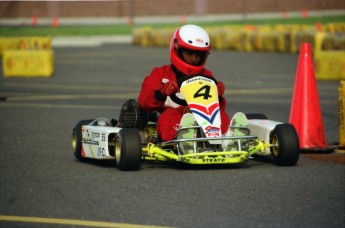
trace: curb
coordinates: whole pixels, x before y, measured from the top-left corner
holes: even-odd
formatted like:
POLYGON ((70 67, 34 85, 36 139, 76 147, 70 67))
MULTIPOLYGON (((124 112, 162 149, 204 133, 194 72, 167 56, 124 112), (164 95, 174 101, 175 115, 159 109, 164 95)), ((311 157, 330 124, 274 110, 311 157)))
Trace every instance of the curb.
POLYGON ((83 47, 100 46, 106 44, 128 44, 132 43, 132 36, 130 35, 117 35, 115 36, 76 36, 68 37, 70 36, 58 37, 53 37, 52 40, 52 47, 83 47))

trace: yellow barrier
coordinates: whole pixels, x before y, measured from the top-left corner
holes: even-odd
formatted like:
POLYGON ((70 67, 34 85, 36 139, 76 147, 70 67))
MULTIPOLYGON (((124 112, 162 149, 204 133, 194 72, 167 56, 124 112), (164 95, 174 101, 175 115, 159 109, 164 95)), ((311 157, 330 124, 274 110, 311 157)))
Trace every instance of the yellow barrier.
POLYGON ((343 22, 339 22, 341 23, 330 23, 326 25, 326 27, 327 31, 335 33, 336 32, 340 32, 345 33, 345 23, 343 22))
MULTIPOLYGON (((332 80, 338 80, 345 79, 345 33, 341 32, 345 30, 345 23, 328 24, 324 25, 320 23, 311 26, 297 25, 254 26, 249 25, 241 26, 229 26, 209 27, 205 28, 209 34, 213 48, 218 50, 253 51, 264 51, 275 52, 273 51, 298 53, 301 44, 306 42, 310 43, 314 51, 314 60, 316 68, 316 75, 317 79, 332 80)), ((133 43, 144 46, 168 46, 170 42, 170 38, 173 32, 176 28, 155 29, 150 27, 144 27, 135 30, 133 33, 133 43)))
POLYGON ((148 46, 152 44, 152 38, 151 33, 152 35, 153 28, 149 27, 150 26, 146 26, 144 27, 135 29, 132 34, 133 38, 133 44, 138 45, 144 46, 148 46))
POLYGON ((341 81, 340 83, 339 94, 339 147, 345 147, 345 81, 341 81))
POLYGON ((262 51, 267 51, 271 52, 275 51, 276 47, 277 39, 277 34, 271 31, 261 32, 262 46, 262 51))
POLYGON ((332 80, 345 80, 345 51, 318 51, 320 52, 315 52, 314 57, 315 65, 316 77, 317 79, 332 80))
POLYGON ((49 77, 53 74, 54 70, 54 55, 52 50, 6 50, 3 54, 3 75, 6 77, 49 77))
POLYGON ((21 44, 22 38, 16 38, 0 37, 0 56, 2 56, 4 51, 7 50, 12 50, 19 49, 21 44))
POLYGON ((329 40, 334 39, 334 36, 328 33, 320 32, 315 34, 314 60, 315 64, 316 78, 326 80, 345 80, 345 50, 338 50, 330 49, 330 45, 334 42, 329 40))
POLYGON ((242 47, 244 51, 250 52, 254 51, 255 46, 254 45, 253 40, 254 42, 254 37, 255 31, 249 30, 247 30, 242 33, 242 47))
POLYGON ((21 44, 20 49, 30 50, 33 49, 51 49, 52 45, 52 42, 51 37, 23 37, 21 41, 21 44))
POLYGON ((276 51, 283 52, 288 52, 290 49, 291 43, 290 39, 290 35, 288 31, 276 31, 276 37, 277 35, 276 42, 276 51))
POLYGON ((153 38, 153 45, 158 46, 169 46, 170 44, 171 38, 174 32, 174 29, 166 28, 165 30, 164 28, 159 30, 155 30, 152 32, 153 38))
POLYGON ((210 35, 211 42, 213 47, 218 50, 243 50, 242 45, 241 39, 242 37, 242 31, 236 28, 223 27, 219 27, 213 30, 208 30, 208 31, 210 35))
POLYGON ((303 31, 292 31, 291 34, 291 50, 290 48, 291 53, 296 53, 300 51, 299 49, 302 43, 306 43, 304 42, 310 43, 312 48, 314 48, 315 42, 314 35, 315 37, 315 31, 305 31, 301 30, 303 31))
POLYGON ((0 37, 0 55, 3 55, 3 52, 7 50, 15 50, 22 49, 26 50, 37 49, 51 49, 52 47, 52 42, 51 37, 0 37))
MULTIPOLYGON (((345 50, 345 33, 341 32, 344 25, 341 23, 336 26, 331 24, 322 25, 320 23, 311 26, 299 25, 286 25, 264 26, 254 26, 250 25, 240 26, 232 26, 204 27, 210 36, 213 48, 220 50, 257 51, 274 51, 298 53, 301 43, 308 42, 314 47, 316 40, 316 34, 322 31, 328 35, 323 38, 323 50, 345 50)), ((170 44, 170 37, 176 28, 161 28, 157 29, 150 27, 142 27, 134 30, 133 34, 133 44, 138 44, 144 46, 164 46, 170 44)))

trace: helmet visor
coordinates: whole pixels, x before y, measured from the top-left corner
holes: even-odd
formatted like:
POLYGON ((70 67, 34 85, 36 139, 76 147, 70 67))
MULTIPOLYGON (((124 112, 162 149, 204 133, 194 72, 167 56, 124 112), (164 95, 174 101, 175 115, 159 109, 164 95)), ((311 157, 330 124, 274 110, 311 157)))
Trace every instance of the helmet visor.
POLYGON ((207 54, 208 56, 208 51, 201 51, 193 50, 185 48, 180 47, 178 50, 178 56, 185 62, 192 65, 196 66, 200 66, 204 64, 207 54))

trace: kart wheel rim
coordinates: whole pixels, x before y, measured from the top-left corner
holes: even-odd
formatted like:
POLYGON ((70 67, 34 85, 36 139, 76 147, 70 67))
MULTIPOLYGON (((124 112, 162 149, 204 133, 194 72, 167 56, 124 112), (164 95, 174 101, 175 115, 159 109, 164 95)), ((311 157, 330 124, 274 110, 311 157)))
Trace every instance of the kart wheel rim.
POLYGON ((76 151, 77 141, 76 137, 76 133, 74 132, 73 131, 72 140, 72 148, 74 152, 76 151))
POLYGON ((116 138, 115 145, 115 156, 116 162, 118 165, 121 159, 121 143, 119 138, 116 138))
POLYGON ((279 152, 279 143, 277 135, 273 134, 275 135, 272 135, 271 140, 271 144, 276 145, 272 147, 272 150, 274 157, 277 157, 279 153, 278 150, 279 152))

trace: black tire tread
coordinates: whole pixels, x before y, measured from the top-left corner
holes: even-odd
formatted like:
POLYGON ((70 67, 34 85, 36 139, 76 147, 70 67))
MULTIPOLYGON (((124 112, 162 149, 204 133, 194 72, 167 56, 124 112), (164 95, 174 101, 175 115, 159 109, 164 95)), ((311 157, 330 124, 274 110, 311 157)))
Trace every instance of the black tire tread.
POLYGON ((73 131, 76 135, 76 147, 75 151, 73 151, 75 157, 80 161, 84 161, 87 160, 83 157, 82 156, 82 126, 85 125, 86 125, 93 121, 95 119, 88 119, 84 120, 80 120, 75 126, 73 130, 73 131))
POLYGON ((120 137, 121 147, 121 158, 118 162, 117 160, 118 167, 120 170, 127 171, 137 170, 140 168, 141 164, 141 140, 139 135, 136 129, 132 128, 122 128, 118 134, 119 139, 120 137))
POLYGON ((292 166, 296 165, 297 161, 298 161, 300 152, 299 141, 297 133, 294 127, 290 124, 284 123, 285 124, 280 124, 276 126, 274 130, 272 131, 272 135, 276 135, 278 139, 279 146, 278 151, 278 156, 275 156, 273 152, 272 153, 273 156, 277 165, 282 166, 292 166))

